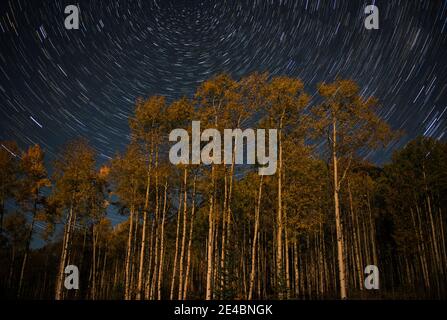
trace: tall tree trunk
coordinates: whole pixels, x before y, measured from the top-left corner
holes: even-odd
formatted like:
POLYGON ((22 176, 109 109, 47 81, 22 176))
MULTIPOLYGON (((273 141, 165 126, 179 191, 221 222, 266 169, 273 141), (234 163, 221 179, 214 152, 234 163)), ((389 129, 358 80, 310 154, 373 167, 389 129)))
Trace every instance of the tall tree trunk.
MULTIPOLYGON (((84 261, 85 255, 85 249, 87 238, 87 227, 84 227, 83 243, 82 245, 81 256, 79 264, 79 270, 83 270, 84 261)), ((80 294, 80 290, 76 290, 75 295, 76 300, 78 298, 80 294)))
POLYGON ((149 243, 149 258, 146 276, 145 283, 145 297, 146 299, 150 299, 150 294, 151 278, 150 278, 152 270, 152 266, 154 258, 156 254, 155 250, 154 249, 155 233, 156 223, 157 222, 154 215, 154 219, 152 219, 150 236, 149 243))
POLYGON ((130 272, 130 299, 134 299, 135 297, 136 284, 138 274, 138 270, 136 270, 137 266, 137 262, 136 264, 138 258, 136 253, 138 252, 138 234, 140 225, 139 222, 140 221, 139 216, 139 211, 135 209, 134 212, 134 233, 131 248, 130 272))
POLYGON ((69 212, 68 221, 64 229, 64 237, 62 245, 62 249, 61 258, 59 264, 59 269, 56 284, 56 290, 55 299, 59 301, 62 297, 62 284, 64 280, 65 263, 66 263, 68 253, 68 249, 72 225, 72 220, 75 220, 73 209, 74 209, 73 196, 72 197, 69 212))
POLYGON ((131 259, 132 245, 133 227, 134 221, 133 223, 134 217, 134 205, 132 204, 130 209, 129 228, 126 259, 125 262, 125 300, 130 300, 131 298, 131 269, 130 271, 131 265, 131 259))
POLYGON ((215 169, 213 164, 212 169, 212 191, 209 201, 209 224, 208 233, 207 256, 207 263, 206 286, 206 300, 211 300, 213 292, 212 289, 213 265, 213 261, 214 235, 214 219, 215 185, 215 169))
MULTIPOLYGON (((417 221, 413 221, 414 226, 417 230, 417 234, 419 239, 420 247, 420 254, 421 266, 426 289, 430 289, 430 280, 427 262, 427 256, 426 258, 427 251, 425 248, 425 242, 423 233, 421 225, 420 212, 418 205, 416 203, 416 215, 417 221)), ((413 210, 414 209, 410 208, 410 212, 412 215, 412 219, 414 220, 413 214, 413 210)))
POLYGON ((281 300, 283 297, 283 254, 282 256, 283 250, 282 239, 283 223, 282 210, 283 212, 282 203, 282 168, 283 162, 282 147, 282 122, 283 116, 281 116, 280 125, 278 132, 279 137, 278 141, 279 149, 279 155, 278 178, 278 202, 276 222, 277 226, 276 243, 276 272, 278 296, 281 300))
POLYGON ((258 237, 259 230, 260 210, 261 205, 262 193, 263 175, 261 175, 259 184, 258 197, 255 212, 255 222, 253 239, 252 246, 251 272, 250 273, 250 282, 248 296, 248 300, 251 300, 253 295, 254 284, 255 278, 256 268, 255 270, 256 262, 256 257, 258 237))
MULTIPOLYGON (((220 208, 218 202, 215 207, 214 216, 213 221, 214 219, 214 223, 213 230, 214 230, 213 237, 213 247, 212 251, 214 252, 212 272, 212 289, 213 287, 212 299, 218 299, 220 294, 224 293, 217 289, 216 287, 217 282, 218 284, 218 280, 219 272, 218 274, 220 260, 219 259, 219 246, 218 237, 219 231, 218 224, 220 217, 220 208)), ((215 197, 215 198, 217 202, 217 197, 215 197)))
POLYGON ((299 273, 299 255, 297 241, 299 240, 295 239, 293 242, 293 250, 294 256, 293 254, 294 266, 294 270, 295 276, 294 281, 295 291, 294 289, 295 295, 295 297, 298 298, 300 294, 300 287, 299 282, 300 278, 299 273))
POLYGON ((179 282, 178 295, 178 299, 181 300, 183 299, 183 286, 184 274, 183 276, 184 268, 184 257, 186 242, 187 220, 187 179, 188 173, 187 168, 185 165, 184 172, 184 182, 183 180, 184 188, 184 196, 183 219, 183 224, 182 237, 180 254, 179 267, 179 282))
POLYGON ((150 182, 151 177, 152 155, 152 149, 150 155, 147 172, 146 186, 145 201, 143 211, 143 220, 142 233, 140 253, 139 270, 138 276, 137 293, 137 300, 141 300, 142 296, 143 284, 144 263, 146 244, 147 219, 149 206, 150 182))
POLYGON ((174 295, 175 281, 177 270, 177 263, 179 244, 179 238, 180 228, 181 214, 180 216, 182 200, 181 199, 181 192, 179 192, 179 199, 178 201, 179 205, 177 215, 177 221, 176 238, 175 253, 174 258, 174 262, 172 274, 171 285, 170 296, 170 300, 174 300, 174 295))
MULTIPOLYGON (((161 258, 159 250, 160 238, 159 226, 160 216, 160 207, 159 184, 159 178, 158 171, 156 171, 155 178, 155 200, 156 198, 155 207, 155 218, 157 229, 156 227, 155 240, 155 251, 154 272, 152 276, 151 282, 150 295, 150 299, 154 299, 156 291, 156 286, 158 282, 158 276, 159 262, 161 258)), ((158 151, 156 154, 156 167, 158 167, 158 151)))
POLYGON ((157 289, 157 299, 161 301, 161 285, 163 272, 164 256, 164 231, 166 215, 167 199, 167 192, 168 184, 167 180, 165 181, 164 192, 163 209, 161 227, 161 232, 160 239, 161 237, 160 250, 160 260, 158 274, 157 289))
POLYGON ((285 240, 285 277, 286 291, 286 295, 287 299, 290 299, 290 275, 289 254, 289 245, 288 238, 287 217, 287 210, 285 206, 284 211, 284 216, 285 226, 284 230, 285 240))
POLYGON ((350 206, 351 218, 353 237, 354 252, 355 262, 355 269, 357 273, 359 284, 359 289, 362 290, 363 288, 363 284, 362 277, 363 279, 362 268, 362 264, 360 258, 360 251, 358 239, 359 234, 358 229, 357 216, 354 208, 352 192, 351 191, 351 187, 349 179, 347 183, 348 187, 349 201, 350 206))
POLYGON ((190 273, 191 257, 191 251, 193 232, 194 223, 195 207, 195 203, 196 181, 196 175, 194 175, 193 186, 192 198, 191 219, 189 232, 189 236, 187 254, 187 258, 186 269, 184 285, 183 292, 183 299, 187 299, 188 288, 189 282, 190 273))
MULTIPOLYGON (((235 162, 235 156, 237 151, 238 137, 236 136, 232 154, 232 161, 231 165, 228 186, 227 188, 227 177, 225 174, 225 189, 224 208, 222 216, 222 241, 221 264, 221 293, 224 293, 227 285, 228 285, 228 275, 230 271, 226 269, 228 269, 226 260, 228 248, 228 243, 230 239, 231 231, 231 204, 233 185, 234 172, 235 162)), ((237 127, 239 127, 240 121, 240 117, 237 122, 237 127)))
POLYGON ((371 207, 371 204, 369 192, 367 189, 367 202, 369 217, 370 231, 371 243, 372 247, 373 263, 374 265, 378 266, 377 250, 376 239, 376 230, 375 223, 371 207))
POLYGON ((228 179, 226 171, 226 167, 224 167, 224 204, 222 220, 222 224, 221 247, 220 270, 220 298, 223 299, 224 289, 225 291, 225 275, 226 273, 225 268, 226 246, 226 241, 227 243, 226 236, 227 235, 226 228, 226 223, 227 221, 226 216, 228 201, 228 179))
POLYGON ((96 229, 96 225, 93 225, 93 241, 92 246, 93 244, 92 261, 92 289, 91 296, 92 300, 95 300, 96 296, 96 269, 97 262, 96 264, 97 255, 96 251, 98 239, 96 238, 98 237, 96 229))
POLYGON ((339 278, 340 294, 341 299, 347 299, 346 284, 346 276, 345 267, 343 235, 342 223, 340 214, 339 193, 340 186, 339 185, 338 170, 337 147, 337 134, 336 119, 334 115, 333 119, 332 142, 332 158, 333 162, 334 204, 336 223, 337 247, 337 254, 339 278))
MULTIPOLYGON (((106 243, 103 261, 103 264, 100 279, 100 299, 104 299, 106 297, 107 291, 105 287, 105 279, 107 262, 108 252, 108 248, 107 243, 106 243)), ((107 288, 109 284, 110 283, 107 283, 107 288)))

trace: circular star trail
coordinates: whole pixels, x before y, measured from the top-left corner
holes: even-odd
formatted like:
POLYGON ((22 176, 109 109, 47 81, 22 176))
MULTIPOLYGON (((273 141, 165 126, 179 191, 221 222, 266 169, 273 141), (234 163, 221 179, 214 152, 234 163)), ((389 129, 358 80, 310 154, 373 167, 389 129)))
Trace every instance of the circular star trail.
POLYGON ((318 82, 334 80, 338 76, 354 79, 361 85, 363 95, 375 95, 383 106, 382 116, 395 128, 405 130, 405 137, 386 151, 375 155, 376 161, 384 161, 393 149, 420 134, 445 140, 447 124, 447 1, 354 1, 350 0, 256 1, 80 1, 80 30, 66 30, 64 8, 72 1, 41 1, 16 0, 1 2, 0 10, 0 140, 16 140, 22 148, 35 143, 41 144, 51 158, 67 140, 82 136, 87 137, 105 161, 129 141, 128 119, 137 97, 160 94, 172 99, 185 95, 190 96, 201 82, 220 72, 227 72, 237 78, 254 71, 267 71, 272 74, 299 77, 306 83, 307 91, 313 93, 318 82), (373 3, 379 8, 380 30, 367 30, 364 26, 364 7, 373 3))

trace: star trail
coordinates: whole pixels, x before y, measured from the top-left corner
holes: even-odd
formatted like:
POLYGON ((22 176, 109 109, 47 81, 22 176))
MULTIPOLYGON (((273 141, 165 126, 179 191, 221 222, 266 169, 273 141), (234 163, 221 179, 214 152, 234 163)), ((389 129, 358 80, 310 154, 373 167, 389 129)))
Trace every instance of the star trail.
POLYGON ((307 92, 314 93, 316 83, 333 80, 338 76, 354 79, 363 89, 361 94, 377 96, 384 107, 381 114, 394 128, 405 130, 405 137, 374 157, 380 163, 395 149, 419 134, 445 140, 447 127, 447 1, 321 1, 263 1, 79 1, 41 1, 16 0, 2 2, 0 8, 0 140, 16 140, 22 148, 38 142, 51 158, 67 140, 81 136, 87 137, 105 162, 129 141, 128 117, 132 113, 136 98, 159 94, 174 99, 184 95, 191 96, 199 83, 220 72, 227 72, 236 78, 255 71, 267 71, 271 74, 299 77, 305 82, 307 92), (364 26, 364 7, 373 3, 380 9, 380 30, 367 30, 364 26), (78 4, 80 12, 80 30, 66 30, 64 8, 71 4, 78 4))

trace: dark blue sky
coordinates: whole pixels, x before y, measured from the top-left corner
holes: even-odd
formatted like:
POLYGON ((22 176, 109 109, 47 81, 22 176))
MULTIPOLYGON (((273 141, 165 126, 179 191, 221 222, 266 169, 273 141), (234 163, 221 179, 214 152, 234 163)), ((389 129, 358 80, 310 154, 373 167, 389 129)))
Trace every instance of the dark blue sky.
MULTIPOLYGON (((15 0, 2 2, 0 16, 0 139, 16 139, 22 148, 34 143, 42 144, 51 159, 62 143, 79 136, 87 137, 98 152, 102 161, 111 157, 128 142, 128 116, 132 111, 136 97, 162 94, 172 98, 192 94, 199 83, 217 73, 224 71, 238 77, 256 70, 299 77, 305 81, 308 91, 313 93, 317 82, 333 80, 338 74, 359 81, 365 95, 376 95, 383 105, 383 116, 396 128, 404 129, 407 135, 400 145, 410 138, 422 134, 445 139, 447 111, 447 1, 376 1, 380 14, 380 29, 369 31, 363 27, 364 6, 374 1, 263 1, 80 1, 81 21, 80 30, 66 30, 64 26, 64 8, 72 1, 41 1, 15 0)), ((381 162, 389 156, 389 151, 375 155, 375 160, 381 162)))

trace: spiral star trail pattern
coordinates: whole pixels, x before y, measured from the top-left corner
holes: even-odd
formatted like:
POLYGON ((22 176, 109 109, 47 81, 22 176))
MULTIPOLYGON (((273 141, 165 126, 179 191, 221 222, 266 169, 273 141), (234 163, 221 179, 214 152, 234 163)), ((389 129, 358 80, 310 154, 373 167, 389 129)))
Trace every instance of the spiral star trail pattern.
POLYGON ((41 1, 16 0, 2 1, 0 15, 0 140, 15 139, 22 148, 35 143, 42 144, 50 158, 69 140, 81 136, 87 137, 104 161, 123 148, 129 138, 128 120, 137 97, 158 94, 174 99, 184 95, 191 96, 199 83, 220 72, 227 72, 237 78, 254 71, 268 71, 273 75, 287 75, 301 78, 306 83, 307 91, 314 93, 316 83, 333 80, 338 76, 354 79, 361 85, 362 94, 377 96, 384 107, 381 115, 397 129, 405 129, 405 137, 384 151, 373 155, 374 161, 383 162, 395 148, 420 134, 445 140, 447 121, 447 1, 342 1, 338 0, 324 1, 165 1, 41 1), (380 11, 380 30, 367 30, 364 26, 364 7, 370 4, 376 4, 380 11), (80 9, 80 30, 65 30, 64 7, 76 3, 80 9))

